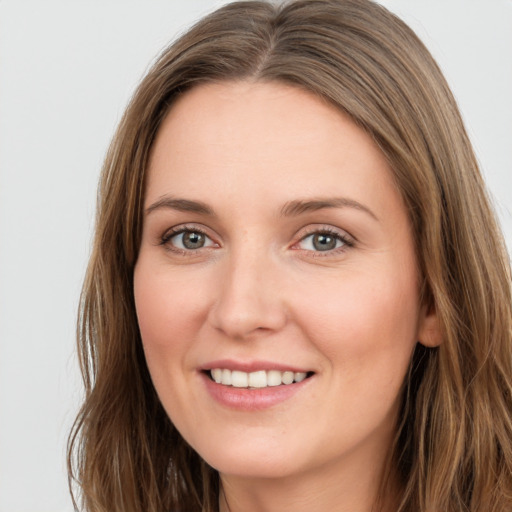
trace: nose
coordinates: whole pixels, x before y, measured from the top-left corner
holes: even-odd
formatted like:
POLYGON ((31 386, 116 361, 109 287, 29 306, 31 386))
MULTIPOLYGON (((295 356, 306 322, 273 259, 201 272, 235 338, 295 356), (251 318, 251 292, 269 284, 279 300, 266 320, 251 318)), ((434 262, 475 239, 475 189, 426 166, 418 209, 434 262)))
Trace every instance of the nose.
POLYGON ((269 257, 240 255, 237 257, 233 256, 223 263, 224 267, 219 277, 220 284, 216 295, 216 299, 209 312, 209 321, 213 327, 233 339, 243 340, 258 334, 274 332, 283 328, 287 321, 287 313, 281 290, 279 288, 280 274, 279 270, 269 257))

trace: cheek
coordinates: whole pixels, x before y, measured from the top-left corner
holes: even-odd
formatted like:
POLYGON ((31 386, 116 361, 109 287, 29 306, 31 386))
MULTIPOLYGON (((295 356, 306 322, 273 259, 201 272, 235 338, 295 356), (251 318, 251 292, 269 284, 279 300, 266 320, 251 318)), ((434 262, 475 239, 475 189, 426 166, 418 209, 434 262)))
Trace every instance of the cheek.
POLYGON ((190 340, 190 330, 200 322, 204 314, 204 305, 205 293, 193 281, 177 279, 175 275, 171 274, 163 269, 160 273, 156 265, 147 265, 143 259, 137 265, 134 275, 134 292, 137 315, 141 335, 145 349, 166 351, 171 348, 176 349, 181 340, 190 340))
POLYGON ((154 385, 161 400, 168 413, 170 409, 179 408, 179 395, 177 391, 183 387, 181 380, 182 370, 186 365, 185 361, 187 342, 190 338, 191 314, 184 305, 188 302, 185 298, 190 289, 186 287, 177 291, 180 283, 172 283, 165 274, 155 269, 155 265, 145 265, 143 260, 138 262, 134 275, 134 296, 138 322, 147 365, 154 385))
POLYGON ((352 375, 356 378, 364 370, 372 369, 384 377, 387 372, 393 380, 397 371, 405 372, 413 349, 416 343, 418 316, 419 312, 417 291, 414 274, 409 280, 406 276, 398 279, 385 275, 352 273, 341 280, 339 286, 321 287, 309 290, 309 294, 303 293, 301 307, 303 322, 304 329, 308 331, 309 337, 315 340, 318 349, 334 364, 342 369, 345 376, 352 375))
POLYGON ((198 334, 198 328, 204 315, 204 308, 201 304, 200 296, 205 296, 194 283, 186 279, 181 280, 167 270, 165 264, 159 267, 158 263, 146 260, 141 253, 134 274, 134 296, 138 322, 147 364, 155 388, 168 414, 172 411, 179 417, 184 415, 180 411, 187 410, 187 401, 182 391, 187 388, 186 380, 191 374, 191 365, 187 362, 190 354, 190 348, 198 334))

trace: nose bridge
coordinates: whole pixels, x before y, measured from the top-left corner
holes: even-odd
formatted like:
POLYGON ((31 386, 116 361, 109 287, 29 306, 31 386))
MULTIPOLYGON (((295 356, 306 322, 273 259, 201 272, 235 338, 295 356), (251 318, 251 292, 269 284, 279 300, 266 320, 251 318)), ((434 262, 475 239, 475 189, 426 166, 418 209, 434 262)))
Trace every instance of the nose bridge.
POLYGON ((276 259, 271 254, 269 249, 264 247, 255 247, 255 244, 248 244, 244 247, 238 248, 230 252, 223 263, 222 280, 212 312, 212 324, 231 338, 243 338, 257 331, 274 331, 282 327, 286 321, 286 313, 278 285, 278 273, 276 259))

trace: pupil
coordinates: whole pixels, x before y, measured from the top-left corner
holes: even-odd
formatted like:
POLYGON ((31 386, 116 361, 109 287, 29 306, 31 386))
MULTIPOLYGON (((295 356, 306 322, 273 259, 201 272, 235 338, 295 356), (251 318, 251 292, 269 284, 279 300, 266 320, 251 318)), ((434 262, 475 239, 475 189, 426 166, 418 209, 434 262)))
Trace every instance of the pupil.
POLYGON ((190 249, 194 249, 201 248, 204 244, 204 237, 201 233, 195 232, 186 232, 183 236, 183 244, 186 248, 190 249))
POLYGON ((335 248, 336 244, 336 238, 330 235, 324 234, 318 234, 313 237, 313 245, 316 250, 323 251, 331 250, 335 248))

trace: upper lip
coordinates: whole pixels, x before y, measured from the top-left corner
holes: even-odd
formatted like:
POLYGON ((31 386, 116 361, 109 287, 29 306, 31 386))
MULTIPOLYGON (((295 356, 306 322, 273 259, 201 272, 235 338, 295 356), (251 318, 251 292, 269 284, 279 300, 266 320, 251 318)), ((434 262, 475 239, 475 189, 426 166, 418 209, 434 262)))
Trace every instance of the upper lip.
POLYGON ((217 360, 205 364, 200 367, 200 371, 204 371, 218 368, 223 369, 227 369, 233 371, 240 371, 248 373, 264 370, 275 370, 283 372, 287 371, 298 372, 310 372, 311 370, 292 365, 269 361, 256 360, 252 361, 238 361, 227 359, 217 360))

